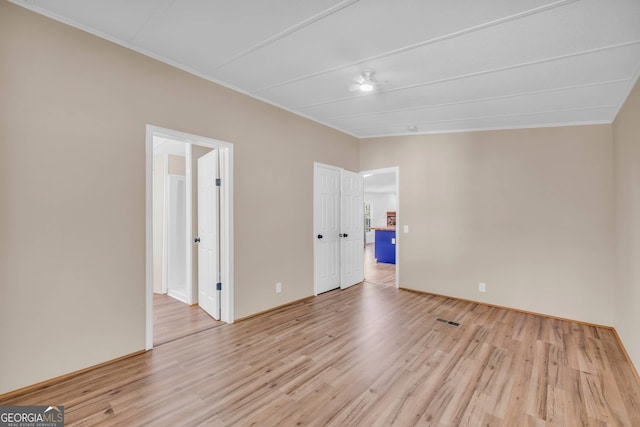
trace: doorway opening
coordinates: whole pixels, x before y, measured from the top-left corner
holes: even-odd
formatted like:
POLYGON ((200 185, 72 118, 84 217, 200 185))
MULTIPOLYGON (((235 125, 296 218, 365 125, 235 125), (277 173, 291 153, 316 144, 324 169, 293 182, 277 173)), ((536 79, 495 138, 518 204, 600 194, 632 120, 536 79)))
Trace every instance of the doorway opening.
POLYGON ((164 137, 154 136, 153 141, 153 288, 154 294, 167 295, 186 304, 192 304, 191 287, 187 285, 186 262, 187 240, 186 229, 186 154, 189 144, 164 137))
POLYGON ((364 205, 365 227, 364 264, 365 281, 371 283, 399 287, 398 261, 399 255, 398 247, 400 230, 396 230, 396 223, 400 224, 399 220, 399 188, 398 181, 399 167, 371 170, 360 172, 364 179, 364 205))
MULTIPOLYGON (((154 344, 154 303, 169 319, 177 313, 187 313, 191 320, 197 317, 194 327, 207 324, 208 318, 200 308, 207 299, 204 309, 214 318, 231 324, 234 320, 233 303, 233 172, 233 146, 229 143, 173 130, 147 125, 146 134, 146 323, 145 349, 152 349, 154 344), (197 182, 212 181, 207 193, 202 193, 197 182), (206 251, 201 250, 199 233, 205 234, 206 251), (215 162, 201 162, 206 158, 215 158, 215 162), (202 205, 206 205, 208 210, 202 211, 202 205), (203 180, 202 172, 208 171, 203 180), (206 230, 199 225, 207 224, 206 230)), ((171 330, 174 325, 162 323, 171 330)))

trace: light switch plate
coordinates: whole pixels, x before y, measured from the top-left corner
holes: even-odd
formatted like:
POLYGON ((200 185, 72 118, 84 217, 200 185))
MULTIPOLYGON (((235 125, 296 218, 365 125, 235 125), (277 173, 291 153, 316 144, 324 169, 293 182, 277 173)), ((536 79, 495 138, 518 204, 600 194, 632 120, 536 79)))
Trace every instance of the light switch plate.
POLYGON ((404 233, 408 233, 409 231, 409 226, 407 225, 403 225, 403 231, 404 233))

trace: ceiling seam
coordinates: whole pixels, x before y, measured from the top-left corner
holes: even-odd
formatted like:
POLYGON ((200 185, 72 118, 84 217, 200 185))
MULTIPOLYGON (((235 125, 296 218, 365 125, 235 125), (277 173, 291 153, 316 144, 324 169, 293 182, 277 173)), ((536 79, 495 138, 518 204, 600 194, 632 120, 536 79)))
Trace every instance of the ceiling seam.
POLYGON ((611 121, 603 120, 598 120, 594 121, 572 122, 545 123, 540 124, 499 127, 470 128, 458 129, 447 129, 424 131, 409 133, 392 133, 382 134, 360 135, 356 137, 361 141, 374 138, 393 137, 404 137, 418 135, 433 135, 455 133, 483 132, 488 131, 521 130, 573 126, 581 126, 611 124, 611 121))
POLYGON ((565 90, 577 89, 582 88, 608 85, 613 84, 626 82, 630 79, 616 79, 602 82, 583 84, 550 89, 531 91, 493 97, 478 98, 474 99, 454 102, 419 106, 379 111, 360 114, 354 114, 342 116, 337 116, 326 119, 329 120, 335 120, 373 116, 380 114, 397 113, 409 111, 414 111, 424 109, 435 108, 480 102, 497 100, 539 94, 558 92, 565 90))
POLYGON ((317 22, 335 13, 356 3, 361 0, 346 0, 342 2, 297 24, 244 50, 239 53, 228 58, 208 71, 210 73, 239 59, 255 51, 271 44, 291 34, 317 22))
MULTIPOLYGON (((488 116, 470 117, 466 118, 448 119, 423 122, 411 122, 395 125, 392 126, 405 127, 409 125, 415 125, 420 126, 438 123, 446 123, 458 121, 467 121, 491 119, 508 118, 532 116, 534 115, 552 113, 579 111, 586 111, 600 109, 614 108, 618 106, 611 104, 613 105, 608 105, 587 107, 573 108, 538 111, 525 113, 509 114, 488 116)), ((382 129, 382 126, 376 126, 372 127, 362 127, 358 128, 353 132, 364 131, 371 129, 382 129)), ((388 128, 389 126, 383 126, 388 128)))
POLYGON ((554 3, 525 11, 468 28, 420 42, 363 59, 334 67, 292 79, 253 90, 252 93, 257 93, 322 75, 371 61, 391 56, 418 48, 482 30, 505 23, 520 19, 573 3, 580 0, 561 0, 554 3))
POLYGON ((170 0, 169 2, 165 3, 165 7, 158 7, 149 15, 145 21, 130 39, 128 43, 134 43, 138 36, 147 25, 159 14, 169 9, 174 5, 177 0, 170 0))
MULTIPOLYGON (((425 86, 433 85, 492 73, 526 67, 560 60, 589 54, 612 49, 638 44, 640 40, 634 40, 613 45, 576 52, 538 60, 521 63, 469 73, 426 82, 413 84, 386 90, 381 90, 376 93, 390 93, 425 86)), ((369 95, 353 95, 355 96, 343 97, 332 100, 303 105, 293 107, 297 109, 303 109, 317 106, 330 104, 369 95)))

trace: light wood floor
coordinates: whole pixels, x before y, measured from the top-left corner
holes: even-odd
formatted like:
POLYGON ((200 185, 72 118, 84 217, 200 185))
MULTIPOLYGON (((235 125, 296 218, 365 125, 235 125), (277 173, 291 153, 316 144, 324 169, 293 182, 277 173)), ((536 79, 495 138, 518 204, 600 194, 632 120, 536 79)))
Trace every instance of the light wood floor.
MULTIPOLYGON (((165 294, 154 294, 153 300, 154 310, 154 346, 158 345, 223 324, 222 322, 216 321, 197 306, 189 306, 165 294)), ((382 263, 377 263, 374 257, 374 245, 370 244, 365 247, 364 261, 365 281, 383 285, 395 286, 395 265, 382 263)))
POLYGON ((223 323, 215 320, 197 306, 190 306, 179 301, 165 294, 154 294, 153 301, 154 327, 153 331, 154 335, 154 346, 178 339, 191 334, 222 325, 223 323))
POLYGON ((364 264, 365 281, 382 285, 395 286, 395 265, 393 264, 377 263, 375 259, 375 252, 374 244, 365 244, 364 264))
POLYGON ((435 296, 418 294, 366 282, 343 291, 337 290, 234 324, 208 329, 158 346, 154 350, 71 378, 45 389, 5 401, 1 405, 64 404, 67 425, 244 426, 389 426, 640 426, 640 387, 611 330, 435 296), (460 322, 457 328, 437 319, 460 322))

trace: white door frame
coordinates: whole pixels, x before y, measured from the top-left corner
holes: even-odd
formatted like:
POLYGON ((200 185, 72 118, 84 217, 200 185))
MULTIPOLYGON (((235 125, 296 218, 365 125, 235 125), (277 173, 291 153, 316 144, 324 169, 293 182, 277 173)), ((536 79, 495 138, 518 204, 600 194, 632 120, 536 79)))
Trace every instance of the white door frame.
POLYGON ((163 152, 162 157, 163 178, 162 199, 163 204, 162 209, 162 263, 161 267, 162 271, 162 284, 161 288, 163 295, 168 293, 167 267, 168 263, 168 255, 167 232, 168 224, 167 220, 168 214, 168 205, 167 203, 169 190, 168 192, 167 178, 169 169, 168 168, 168 155, 163 152))
POLYGON ((402 231, 399 227, 402 224, 401 221, 400 202, 399 167, 392 167, 361 171, 360 174, 364 176, 365 175, 385 173, 394 172, 396 179, 396 189, 395 187, 396 195, 396 237, 395 254, 396 258, 395 271, 395 287, 399 289, 400 277, 400 257, 399 259, 400 253, 399 249, 402 231))
POLYGON ((192 252, 191 248, 192 226, 191 179, 187 178, 191 175, 191 144, 218 149, 220 154, 220 174, 223 184, 220 197, 221 208, 220 213, 221 231, 220 235, 221 243, 221 270, 222 274, 221 311, 221 320, 228 323, 233 323, 234 319, 233 232, 233 144, 226 142, 151 125, 146 125, 146 195, 145 200, 146 230, 146 255, 145 259, 146 269, 145 291, 146 298, 145 321, 146 325, 145 334, 145 350, 153 349, 153 172, 153 136, 160 136, 186 142, 186 172, 187 236, 189 236, 186 264, 187 262, 188 288, 192 288, 192 252))

